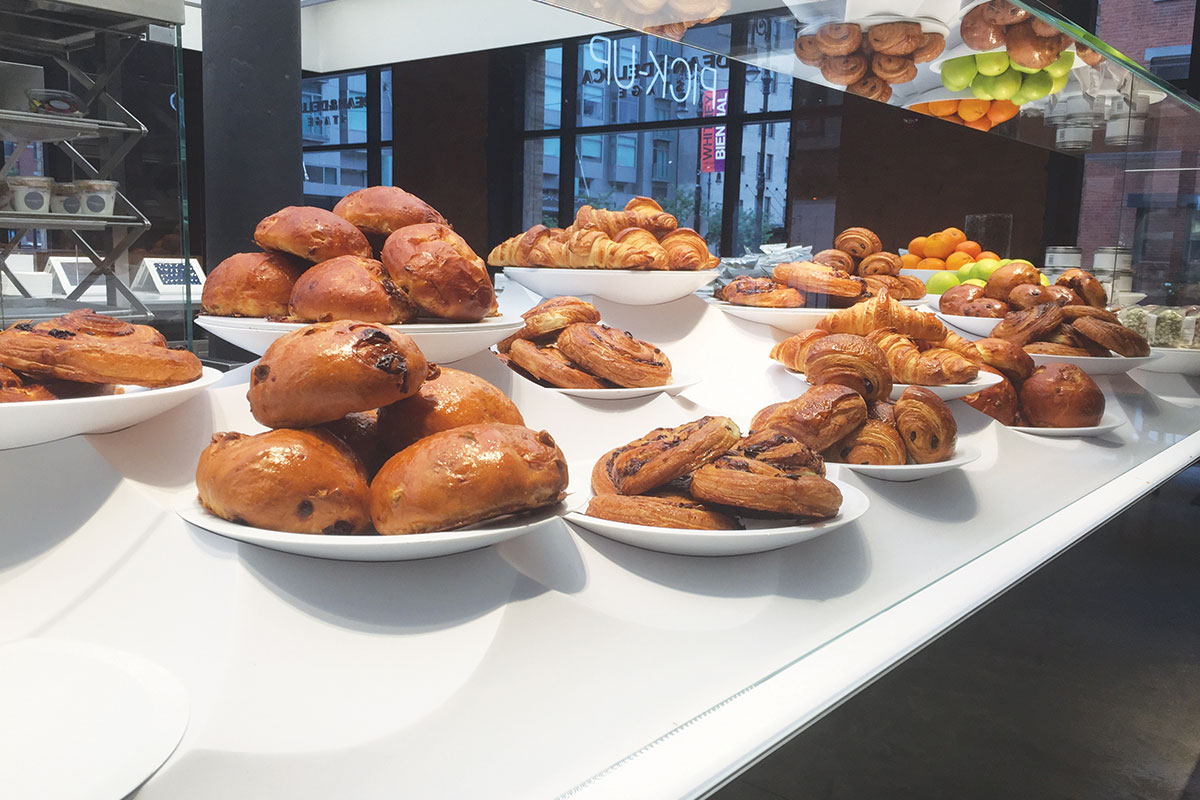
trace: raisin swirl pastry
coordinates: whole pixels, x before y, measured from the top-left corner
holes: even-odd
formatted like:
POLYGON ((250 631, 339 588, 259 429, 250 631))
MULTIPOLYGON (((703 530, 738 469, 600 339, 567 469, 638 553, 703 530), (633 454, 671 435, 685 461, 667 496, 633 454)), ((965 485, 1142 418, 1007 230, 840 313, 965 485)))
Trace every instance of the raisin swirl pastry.
POLYGON ((991 337, 1007 340, 1019 346, 1024 346, 1056 330, 1064 322, 1060 307, 1055 304, 1041 304, 1025 310, 1008 313, 992 330, 991 337))
POLYGON ((917 77, 917 69, 913 60, 908 57, 876 53, 871 60, 871 70, 875 75, 892 84, 901 84, 910 82, 917 77))
POLYGON ((798 59, 803 63, 809 66, 819 66, 825 55, 820 48, 815 35, 801 35, 796 38, 793 49, 798 59))
POLYGON ((1142 357, 1150 354, 1150 344, 1137 333, 1124 326, 1092 317, 1081 317, 1072 323, 1075 332, 1107 349, 1126 357, 1142 357))
POLYGON ((723 455, 693 473, 690 493, 699 500, 755 512, 808 518, 825 519, 835 517, 842 503, 842 496, 836 485, 822 477, 810 474, 793 474, 756 460, 737 456, 723 455))
POLYGON ((841 232, 834 240, 834 247, 848 253, 854 257, 861 259, 878 252, 882 251, 882 244, 878 236, 868 229, 861 227, 851 227, 841 232))
POLYGON ((670 382, 672 373, 669 359, 658 347, 635 338, 627 333, 605 325, 576 323, 564 328, 556 342, 556 346, 566 357, 594 375, 623 387, 646 387, 663 386, 670 382))
POLYGON ((894 426, 880 420, 868 419, 865 423, 846 437, 832 446, 825 454, 829 460, 842 463, 878 465, 904 465, 907 460, 907 451, 903 440, 894 426))
POLYGON ((692 472, 731 448, 740 439, 740 432, 736 424, 727 417, 707 416, 677 427, 656 429, 637 439, 602 456, 593 467, 591 486, 596 495, 615 493, 627 495, 644 494, 692 472))
POLYGON ((659 527, 698 530, 732 530, 740 527, 735 519, 723 513, 713 510, 683 493, 661 492, 651 495, 629 496, 613 494, 597 495, 590 500, 586 512, 588 516, 632 524, 659 527))
POLYGON ((931 62, 944 52, 946 40, 944 36, 939 33, 925 33, 917 49, 911 54, 916 64, 931 62))
POLYGON ((814 387, 832 383, 848 387, 862 395, 866 401, 886 400, 890 395, 892 387, 892 376, 887 357, 877 345, 866 338, 851 334, 833 334, 816 340, 809 349, 805 362, 805 376, 814 387))
POLYGON ((785 431, 767 428, 762 430, 752 430, 750 434, 740 440, 728 451, 728 455, 735 455, 760 461, 790 472, 804 472, 825 476, 825 463, 821 455, 810 447, 797 440, 785 431))
POLYGON ((1034 341, 1023 346, 1023 350, 1028 354, 1034 354, 1079 357, 1086 357, 1090 355, 1089 351, 1081 347, 1060 342, 1040 341, 1034 341))
POLYGON ((826 56, 847 56, 858 50, 862 40, 862 31, 859 25, 852 23, 829 23, 822 26, 815 36, 816 44, 819 50, 826 56))
POLYGON ((803 295, 799 291, 777 282, 770 278, 761 277, 739 276, 718 291, 716 298, 735 305, 778 308, 790 308, 803 307, 805 304, 803 295))
POLYGON ((497 344, 497 350, 501 353, 509 353, 512 343, 519 339, 524 339, 539 342, 541 338, 554 335, 571 324, 578 323, 595 323, 600 321, 600 314, 594 305, 572 296, 560 296, 545 300, 522 314, 524 326, 497 344))
POLYGON ((828 56, 821 62, 821 69, 822 77, 830 83, 843 86, 849 86, 864 78, 868 74, 869 63, 866 57, 858 53, 848 55, 836 56, 828 56))
POLYGON ((34 383, 28 383, 15 373, 7 368, 0 367, 0 403, 41 401, 58 399, 45 385, 34 383))
POLYGON ((861 394, 850 388, 837 384, 825 384, 811 388, 798 398, 781 404, 761 420, 756 416, 756 424, 760 424, 763 430, 777 430, 785 432, 818 452, 822 452, 856 428, 867 419, 867 405, 861 394))
POLYGON ((895 404, 896 424, 909 455, 916 463, 923 464, 945 461, 952 457, 955 451, 957 435, 957 425, 946 403, 930 390, 916 386, 909 386, 895 404))
POLYGON ((522 339, 512 342, 507 356, 501 355, 502 360, 511 366, 515 365, 532 377, 556 388, 589 389, 611 388, 610 384, 581 369, 555 346, 540 347, 532 341, 522 339))

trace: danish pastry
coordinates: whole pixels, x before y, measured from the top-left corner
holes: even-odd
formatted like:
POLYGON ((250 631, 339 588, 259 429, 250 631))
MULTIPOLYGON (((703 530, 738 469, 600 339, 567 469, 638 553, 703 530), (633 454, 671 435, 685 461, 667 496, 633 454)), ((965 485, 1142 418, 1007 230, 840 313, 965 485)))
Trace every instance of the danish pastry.
POLYGON ((920 23, 905 21, 876 24, 868 31, 867 38, 874 52, 889 55, 902 56, 910 54, 922 44, 924 36, 920 23))
POLYGON ((1090 355, 1089 351, 1081 347, 1057 342, 1035 341, 1024 345, 1023 350, 1028 354, 1038 354, 1077 357, 1086 357, 1090 355))
POLYGON ((1025 310, 1008 313, 992 330, 991 337, 1007 340, 1019 346, 1023 346, 1042 337, 1059 327, 1064 322, 1060 307, 1055 304, 1041 304, 1025 310))
MULTIPOLYGON (((1083 317, 1090 317, 1113 324, 1120 324, 1117 315, 1104 308, 1081 304, 1067 304, 1061 306, 1064 320, 1068 322, 1073 322, 1083 317)), ((1065 287, 1046 287, 1049 289, 1065 287)))
POLYGON ((752 431, 729 450, 728 454, 757 460, 792 473, 803 472, 824 476, 825 472, 824 460, 818 452, 798 441, 788 433, 770 428, 760 431, 752 431))
POLYGON ((248 398, 252 415, 262 424, 272 428, 307 427, 335 421, 350 413, 380 408, 416 393, 425 379, 436 377, 437 367, 429 364, 411 338, 383 325, 344 320, 310 325, 284 335, 270 345, 259 362, 251 371, 248 398))
POLYGON ((1103 417, 1106 405, 1105 397, 1095 382, 1081 369, 1075 365, 1059 363, 1038 367, 1033 374, 1020 388, 1020 398, 1023 418, 1031 427, 1091 427, 1099 424, 1103 417))
POLYGON ((201 305, 203 313, 224 316, 263 317, 286 316, 289 312, 289 302, 294 284, 308 266, 304 261, 287 254, 261 252, 235 254, 227 258, 208 274, 202 290, 201 305))
POLYGON ((898 255, 883 251, 864 256, 858 265, 858 274, 865 277, 875 275, 899 276, 903 263, 898 255))
POLYGON ((667 385, 671 379, 671 367, 669 359, 658 347, 635 338, 627 333, 605 325, 576 323, 563 330, 556 342, 557 348, 571 360, 593 374, 622 387, 649 387, 667 385))
POLYGON ((325 209, 307 206, 289 206, 261 220, 254 233, 254 241, 262 248, 291 254, 312 262, 317 263, 344 255, 355 255, 370 259, 374 253, 364 234, 350 222, 325 209))
POLYGON ((819 66, 825 55, 821 50, 815 35, 802 35, 797 37, 794 43, 794 51, 798 59, 803 63, 809 66, 819 66))
POLYGON ((820 27, 816 35, 816 43, 821 52, 828 56, 847 56, 858 50, 862 40, 862 31, 859 25, 852 23, 829 23, 820 27))
POLYGON ((717 299, 736 305, 778 308, 790 308, 803 307, 805 303, 803 295, 798 291, 770 278, 761 277, 739 276, 717 292, 717 299))
POLYGON ((909 455, 916 463, 923 464, 944 461, 952 457, 955 451, 957 435, 957 425, 946 403, 928 389, 910 385, 895 404, 896 424, 909 455))
POLYGON ((425 437, 389 459, 370 483, 370 512, 377 531, 384 535, 401 535, 450 530, 501 516, 536 509, 557 503, 564 497, 569 477, 565 457, 549 433, 509 424, 485 423, 454 428, 425 437))
POLYGON ((882 244, 878 236, 868 229, 860 227, 851 227, 841 232, 834 240, 834 248, 848 253, 855 258, 861 259, 878 252, 882 251, 882 244))
POLYGON ((775 280, 792 288, 810 295, 818 295, 828 300, 829 304, 848 305, 861 298, 865 293, 865 283, 860 279, 818 264, 807 262, 792 262, 775 265, 771 275, 775 280))
POLYGON ((1092 274, 1080 269, 1068 269, 1055 281, 1056 285, 1065 286, 1075 292, 1087 305, 1103 309, 1107 304, 1107 295, 1102 285, 1092 274))
POLYGON ((832 333, 851 333, 864 336, 877 329, 894 328, 896 332, 914 339, 942 340, 946 334, 946 328, 934 314, 910 309, 884 293, 848 308, 829 313, 817 323, 817 327, 832 333))
POLYGON ((779 362, 789 369, 798 372, 805 372, 805 362, 810 348, 817 340, 829 335, 826 331, 818 329, 810 329, 791 336, 776 344, 771 350, 770 358, 779 362))
POLYGON ((594 466, 591 483, 595 494, 615 493, 629 495, 643 494, 693 472, 735 445, 741 436, 737 424, 725 417, 707 416, 674 428, 659 428, 632 442, 607 453, 594 466))
POLYGON ((595 306, 578 298, 569 296, 560 296, 545 300, 522 314, 525 323, 523 327, 499 343, 496 348, 502 353, 507 353, 513 342, 519 339, 537 340, 541 337, 556 334, 571 324, 578 323, 599 323, 600 315, 595 306))
POLYGON ((442 366, 437 377, 424 383, 416 394, 380 409, 378 413, 379 434, 389 455, 396 453, 422 438, 442 431, 473 424, 500 423, 524 426, 524 420, 516 405, 495 385, 471 373, 442 366))
POLYGON ((820 67, 823 78, 830 83, 843 86, 849 86, 863 79, 868 74, 869 63, 866 57, 858 53, 853 53, 849 55, 828 56, 822 61, 820 67))
POLYGON ((434 317, 463 322, 478 322, 495 309, 496 296, 485 266, 463 239, 447 226, 434 222, 403 227, 391 234, 383 247, 382 260, 392 279, 421 311, 434 317))
POLYGON ((1005 426, 1015 425, 1019 404, 1018 397, 1013 385, 1007 376, 990 366, 984 365, 979 369, 1001 376, 1002 380, 998 383, 962 398, 964 402, 973 408, 995 419, 1005 426))
POLYGON ((1150 354, 1150 346, 1144 337, 1120 324, 1106 321, 1098 318, 1085 316, 1075 320, 1072 325, 1076 333, 1122 356, 1129 357, 1142 357, 1150 354))
POLYGON ((875 419, 869 419, 858 428, 846 437, 832 446, 826 454, 830 460, 842 463, 880 465, 904 465, 907 460, 907 453, 904 442, 894 425, 875 419))
POLYGON ((855 274, 857 268, 855 260, 850 254, 838 249, 826 249, 815 254, 811 262, 851 275, 855 274))
POLYGON ((291 316, 303 322, 325 322, 344 319, 389 324, 411 322, 417 318, 417 310, 405 293, 398 288, 380 262, 357 256, 342 256, 319 263, 308 270, 296 282, 290 298, 291 316))
POLYGON ((878 346, 864 337, 851 334, 833 334, 816 340, 809 348, 805 362, 805 377, 811 385, 839 384, 852 389, 860 394, 868 401, 886 400, 890 395, 892 387, 892 375, 886 356, 878 346))
POLYGON ((12 371, 4 367, 0 367, 0 403, 40 401, 57 399, 56 395, 42 384, 25 382, 22 378, 12 371))
POLYGON ((979 354, 983 364, 1002 374, 1017 385, 1027 379, 1033 372, 1035 364, 1027 352, 1010 341, 990 337, 978 340, 973 343, 979 354))
POLYGON ((740 527, 734 518, 710 508, 683 494, 664 492, 656 495, 628 496, 613 494, 597 495, 590 500, 586 512, 588 516, 632 524, 659 527, 700 530, 734 530, 740 527))
POLYGON ((555 346, 540 347, 528 340, 518 340, 511 343, 508 358, 520 368, 535 378, 557 388, 592 389, 611 388, 609 384, 581 369, 555 346))
POLYGON ((916 64, 931 62, 941 55, 945 48, 946 41, 944 36, 939 33, 934 32, 924 34, 920 44, 916 50, 911 54, 916 64))
POLYGON ((690 490, 691 494, 699 500, 736 508, 778 515, 823 519, 835 517, 842 503, 842 496, 836 485, 822 477, 808 474, 794 475, 759 461, 741 457, 724 455, 698 469, 693 475, 690 490))
POLYGON ((779 430, 787 433, 795 439, 821 453, 856 428, 867 419, 867 405, 861 393, 837 383, 811 387, 800 397, 782 404, 761 421, 762 430, 779 430))
POLYGON ((324 430, 274 430, 252 436, 230 432, 214 434, 210 445, 202 452, 196 470, 196 483, 201 504, 210 512, 223 519, 258 528, 308 534, 353 534, 370 529, 368 480, 362 464, 344 442, 324 430))

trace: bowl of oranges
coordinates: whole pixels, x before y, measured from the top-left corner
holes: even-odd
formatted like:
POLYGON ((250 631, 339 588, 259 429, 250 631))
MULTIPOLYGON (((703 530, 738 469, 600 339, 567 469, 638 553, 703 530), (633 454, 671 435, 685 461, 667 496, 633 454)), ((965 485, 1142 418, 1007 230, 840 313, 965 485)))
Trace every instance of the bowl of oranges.
POLYGON ((910 241, 907 253, 901 254, 902 272, 919 277, 928 283, 932 276, 947 271, 955 272, 965 266, 987 258, 1000 258, 993 252, 984 250, 980 244, 967 238, 963 231, 954 226, 925 236, 918 236, 910 241))

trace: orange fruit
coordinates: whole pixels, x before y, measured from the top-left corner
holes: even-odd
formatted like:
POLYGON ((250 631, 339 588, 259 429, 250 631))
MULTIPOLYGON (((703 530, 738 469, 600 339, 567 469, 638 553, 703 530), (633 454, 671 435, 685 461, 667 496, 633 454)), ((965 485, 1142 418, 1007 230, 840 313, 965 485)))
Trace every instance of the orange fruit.
POLYGON ((932 113, 930 110, 929 103, 918 103, 910 106, 910 110, 922 114, 928 115, 932 113))
POLYGON ((976 242, 969 240, 958 243, 955 248, 956 252, 964 252, 969 254, 973 260, 978 260, 982 251, 981 246, 976 242))
POLYGON ((989 131, 993 125, 991 119, 986 116, 982 116, 974 120, 965 123, 966 126, 981 131, 989 131))
POLYGON ((946 264, 942 259, 936 258, 927 258, 922 259, 915 268, 925 270, 939 270, 946 269, 946 264))
POLYGON ((947 117, 956 114, 960 100, 945 100, 943 101, 934 101, 929 103, 929 109, 932 114, 939 117, 947 117))
POLYGON ((977 261, 987 259, 991 259, 1000 260, 1000 257, 995 253, 991 251, 982 251, 976 259, 977 261))
POLYGON ((969 124, 974 121, 983 117, 988 113, 991 101, 972 99, 960 100, 957 113, 959 117, 969 124))
POLYGON ((910 241, 908 248, 909 253, 913 254, 921 258, 925 258, 924 247, 927 238, 923 236, 918 236, 910 241))
POLYGON ((939 119, 956 124, 961 125, 965 124, 961 118, 956 114, 951 114, 953 115, 939 117, 939 119))
POLYGON ((926 237, 923 250, 925 257, 930 258, 944 259, 952 253, 957 243, 951 236, 943 232, 937 232, 926 237))
POLYGON ((975 259, 968 254, 960 251, 955 251, 948 256, 945 260, 946 265, 946 269, 952 269, 956 270, 969 263, 973 263, 975 259))
POLYGON ((1019 113, 1019 107, 1007 100, 996 100, 991 102, 991 105, 986 114, 987 118, 990 119, 993 125, 997 125, 1014 117, 1019 113))
POLYGON ((965 242, 967 239, 965 234, 962 230, 955 227, 948 227, 942 231, 942 233, 948 235, 954 242, 956 248, 958 244, 965 242))
POLYGON ((918 264, 922 259, 920 255, 910 252, 900 256, 903 269, 916 269, 918 264))

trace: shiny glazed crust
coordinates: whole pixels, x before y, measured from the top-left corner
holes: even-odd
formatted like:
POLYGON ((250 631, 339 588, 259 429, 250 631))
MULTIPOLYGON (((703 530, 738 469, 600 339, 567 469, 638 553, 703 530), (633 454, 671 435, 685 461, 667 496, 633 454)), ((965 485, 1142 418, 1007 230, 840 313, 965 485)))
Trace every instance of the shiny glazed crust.
POLYGON ((877 329, 894 328, 896 332, 914 339, 941 340, 946 336, 946 328, 934 314, 911 309, 883 293, 864 302, 859 303, 849 308, 829 313, 818 322, 817 327, 832 333, 851 333, 864 336, 877 329))
MULTIPOLYGON (((871 332, 868 339, 879 347, 884 354, 894 380, 900 383, 929 386, 965 383, 975 379, 978 373, 978 367, 962 355, 944 348, 933 348, 922 351, 907 337, 901 336, 888 328, 871 332)), ((886 400, 888 395, 884 396, 876 399, 886 400)))
POLYGON ((1106 348, 1126 357, 1143 357, 1150 354, 1150 345, 1142 336, 1118 323, 1114 323, 1091 317, 1082 317, 1072 322, 1072 326, 1077 333, 1106 348))
POLYGON ((22 378, 12 371, 4 367, 0 367, 0 403, 40 401, 57 399, 56 395, 42 384, 25 382, 22 378))
POLYGON ((970 49, 978 51, 985 51, 997 49, 1004 47, 1006 43, 1006 30, 1005 26, 998 25, 987 20, 985 16, 985 4, 973 9, 965 15, 960 26, 960 31, 963 41, 970 49))
POLYGON ((982 5, 984 19, 993 24, 1007 26, 1022 22, 1030 17, 1030 13, 1006 0, 992 0, 982 5))
POLYGON ((1034 341, 1023 346, 1023 350, 1028 354, 1039 354, 1078 357, 1086 357, 1092 355, 1089 351, 1084 348, 1058 342, 1040 341, 1034 341))
POLYGON ((351 223, 365 233, 386 236, 399 229, 410 225, 422 223, 436 223, 447 224, 446 219, 426 202, 398 187, 390 186, 374 186, 355 191, 342 198, 333 208, 333 213, 351 223))
POLYGON ((798 291, 775 281, 770 278, 761 277, 739 276, 718 291, 717 298, 735 305, 777 308, 788 308, 803 307, 805 303, 803 295, 798 291))
POLYGON ((208 274, 202 292, 201 306, 204 313, 221 316, 266 317, 287 315, 293 285, 309 265, 305 262, 285 253, 237 253, 227 258, 208 274))
POLYGON ((411 338, 383 325, 343 320, 310 325, 284 335, 272 344, 252 371, 247 396, 253 416, 262 424, 272 428, 307 427, 337 420, 350 413, 380 408, 416 393, 427 377, 436 377, 437 368, 430 366, 411 338))
POLYGON ((233 522, 264 529, 309 534, 351 534, 369 531, 368 484, 363 465, 343 442, 328 432, 317 430, 289 430, 284 429, 249 436, 241 433, 216 433, 200 457, 195 475, 200 501, 214 515, 233 522))
POLYGON ((303 322, 325 322, 337 320, 351 320, 392 324, 410 322, 417 318, 417 309, 408 298, 394 283, 382 264, 376 260, 354 256, 341 256, 315 265, 305 272, 295 284, 290 299, 291 316, 303 322))
POLYGON ((868 229, 861 227, 851 227, 840 233, 834 240, 834 248, 844 251, 856 258, 861 259, 878 252, 882 251, 882 243, 876 234, 868 229))
POLYGON ((984 364, 1018 384, 1027 379, 1034 371, 1035 365, 1028 353, 1020 347, 1009 341, 990 337, 975 341, 974 344, 984 364))
POLYGON ((1107 306, 1107 297, 1104 288, 1092 274, 1080 269, 1069 269, 1056 280, 1056 285, 1065 286, 1075 292, 1087 305, 1102 309, 1107 306))
POLYGON ((536 509, 559 502, 565 495, 569 475, 565 458, 549 433, 509 424, 487 423, 459 427, 426 437, 387 460, 370 485, 370 511, 377 531, 386 536, 450 530, 509 514, 536 509))
POLYGON ((533 377, 557 388, 586 389, 596 389, 611 388, 609 384, 581 369, 556 347, 552 346, 541 347, 528 340, 512 341, 508 356, 512 362, 533 377))
POLYGON ((370 259, 374 254, 364 234, 356 227, 342 218, 324 209, 306 206, 289 206, 263 219, 256 228, 254 235, 255 242, 264 249, 288 253, 315 263, 328 260, 343 255, 355 255, 370 259))
MULTIPOLYGON (((1073 322, 1084 317, 1089 317, 1115 324, 1120 324, 1117 315, 1106 309, 1082 304, 1067 304, 1061 306, 1064 320, 1068 322, 1073 322)), ((1046 287, 1050 288, 1065 288, 1063 287, 1046 287)))
POLYGON ((595 494, 616 493, 630 495, 643 494, 690 473, 727 451, 740 439, 740 433, 736 424, 726 417, 707 416, 674 428, 659 428, 634 441, 603 456, 593 469, 592 487, 595 494))
POLYGON ((1019 346, 1023 346, 1042 337, 1058 328, 1064 322, 1060 307, 1054 304, 1042 304, 1023 311, 1009 312, 991 332, 991 337, 1007 340, 1019 346))
POLYGON ((1022 413, 1025 420, 1031 427, 1088 427, 1098 425, 1103 417, 1106 404, 1105 397, 1095 382, 1080 368, 1071 364, 1051 364, 1036 368, 1034 374, 1021 386, 1020 393, 1022 413))
POLYGON ((880 420, 868 419, 857 429, 830 448, 825 455, 831 461, 842 463, 880 465, 904 465, 907 460, 907 452, 903 440, 894 425, 880 420))
POLYGON ((323 430, 334 435, 349 447, 365 469, 368 479, 376 473, 391 452, 385 454, 380 434, 378 421, 379 417, 377 410, 354 412, 336 421, 318 426, 315 430, 323 430))
POLYGON ((851 334, 831 334, 816 341, 809 347, 805 363, 805 376, 811 385, 840 384, 860 393, 866 401, 887 400, 892 390, 892 376, 886 356, 878 346, 864 337, 851 334))
POLYGON ((776 265, 773 269, 772 276, 776 281, 802 292, 836 298, 848 303, 862 297, 865 292, 865 283, 860 279, 822 265, 810 262, 790 262, 776 265))
POLYGON ((862 258, 858 266, 858 274, 865 277, 874 275, 893 276, 898 276, 903 265, 901 258, 897 254, 881 251, 862 258))
POLYGON ((734 530, 740 527, 734 518, 709 508, 685 495, 664 493, 658 496, 626 496, 614 494, 597 495, 590 500, 586 512, 588 516, 630 524, 671 528, 701 530, 734 530))
POLYGON ((501 353, 508 353, 512 343, 519 339, 536 340, 540 337, 556 334, 570 324, 599 322, 601 316, 595 306, 572 296, 560 296, 545 300, 522 314, 526 325, 497 344, 497 350, 501 353))
POLYGON ((1043 288, 1054 296, 1059 305, 1063 307, 1072 306, 1077 306, 1086 307, 1083 300, 1069 287, 1054 284, 1043 288))
POLYGON ((938 309, 944 314, 962 316, 967 304, 983 297, 984 293, 983 287, 970 284, 960 284, 947 289, 940 297, 938 309))
POLYGON ((849 86, 863 79, 868 74, 869 63, 866 57, 858 53, 853 53, 849 55, 835 56, 827 56, 822 62, 820 67, 823 78, 831 83, 844 86, 849 86))
POLYGON ((578 323, 569 326, 559 334, 556 345, 567 357, 589 372, 623 387, 642 387, 663 386, 671 382, 671 367, 669 359, 660 349, 627 333, 605 325, 578 323))
POLYGON ((1024 285, 1040 286, 1040 274, 1036 268, 1026 263, 1011 263, 997 269, 987 280, 984 292, 985 297, 1007 302, 1010 294, 1017 286, 1024 285))
POLYGON ((1005 317, 1012 309, 1005 301, 983 297, 966 303, 961 311, 963 316, 983 318, 994 318, 999 319, 1005 317))
POLYGON ((798 398, 782 404, 761 422, 762 430, 779 430, 787 433, 795 439, 821 453, 856 428, 867 419, 867 405, 861 394, 850 388, 837 384, 827 384, 812 387, 798 398))
POLYGON ((735 455, 760 461, 793 474, 808 473, 820 476, 825 476, 825 463, 820 453, 798 441, 786 432, 767 428, 760 431, 755 430, 740 440, 728 451, 728 455, 735 455))
POLYGON ((415 395, 379 409, 379 433, 389 456, 432 434, 467 425, 486 423, 500 423, 524 426, 525 422, 518 408, 499 388, 480 377, 465 371, 442 367, 437 377, 424 383, 415 395))
POLYGON ((946 403, 929 390, 915 386, 909 386, 895 405, 896 424, 909 455, 917 463, 923 464, 944 461, 954 456, 957 436, 957 425, 946 403))
POLYGON ((720 260, 712 255, 705 240, 695 231, 689 228, 679 228, 664 235, 658 242, 666 252, 668 268, 674 270, 695 270, 715 268, 720 260))
POLYGON ((797 517, 823 519, 836 516, 842 502, 842 496, 836 485, 822 477, 808 474, 793 475, 759 461, 736 456, 724 455, 697 470, 692 477, 690 493, 699 500, 746 510, 797 517))
MULTIPOLYGON (((669 259, 668 252, 652 232, 644 228, 631 227, 618 232, 613 238, 614 242, 644 251, 650 258, 645 268, 653 270, 663 270, 672 268, 669 259)), ((676 257, 681 257, 677 252, 676 257)))
POLYGON ((1003 380, 999 383, 962 398, 963 402, 1007 426, 1015 425, 1019 404, 1018 397, 1013 385, 1005 375, 990 366, 984 365, 981 369, 1001 376, 1003 380))
POLYGON ((1023 310, 1044 303, 1053 303, 1058 304, 1058 299, 1054 293, 1047 291, 1048 287, 1044 287, 1040 285, 1029 285, 1025 284, 1014 287, 1010 293, 1007 302, 1016 310, 1023 310))
POLYGON ((384 245, 382 260, 392 279, 422 312, 431 316, 462 322, 481 321, 496 306, 496 295, 484 264, 461 237, 445 225, 429 223, 404 227, 391 234, 384 245))
POLYGON ((852 275, 858 270, 855 258, 845 251, 831 248, 816 253, 812 258, 812 262, 824 266, 852 275))

